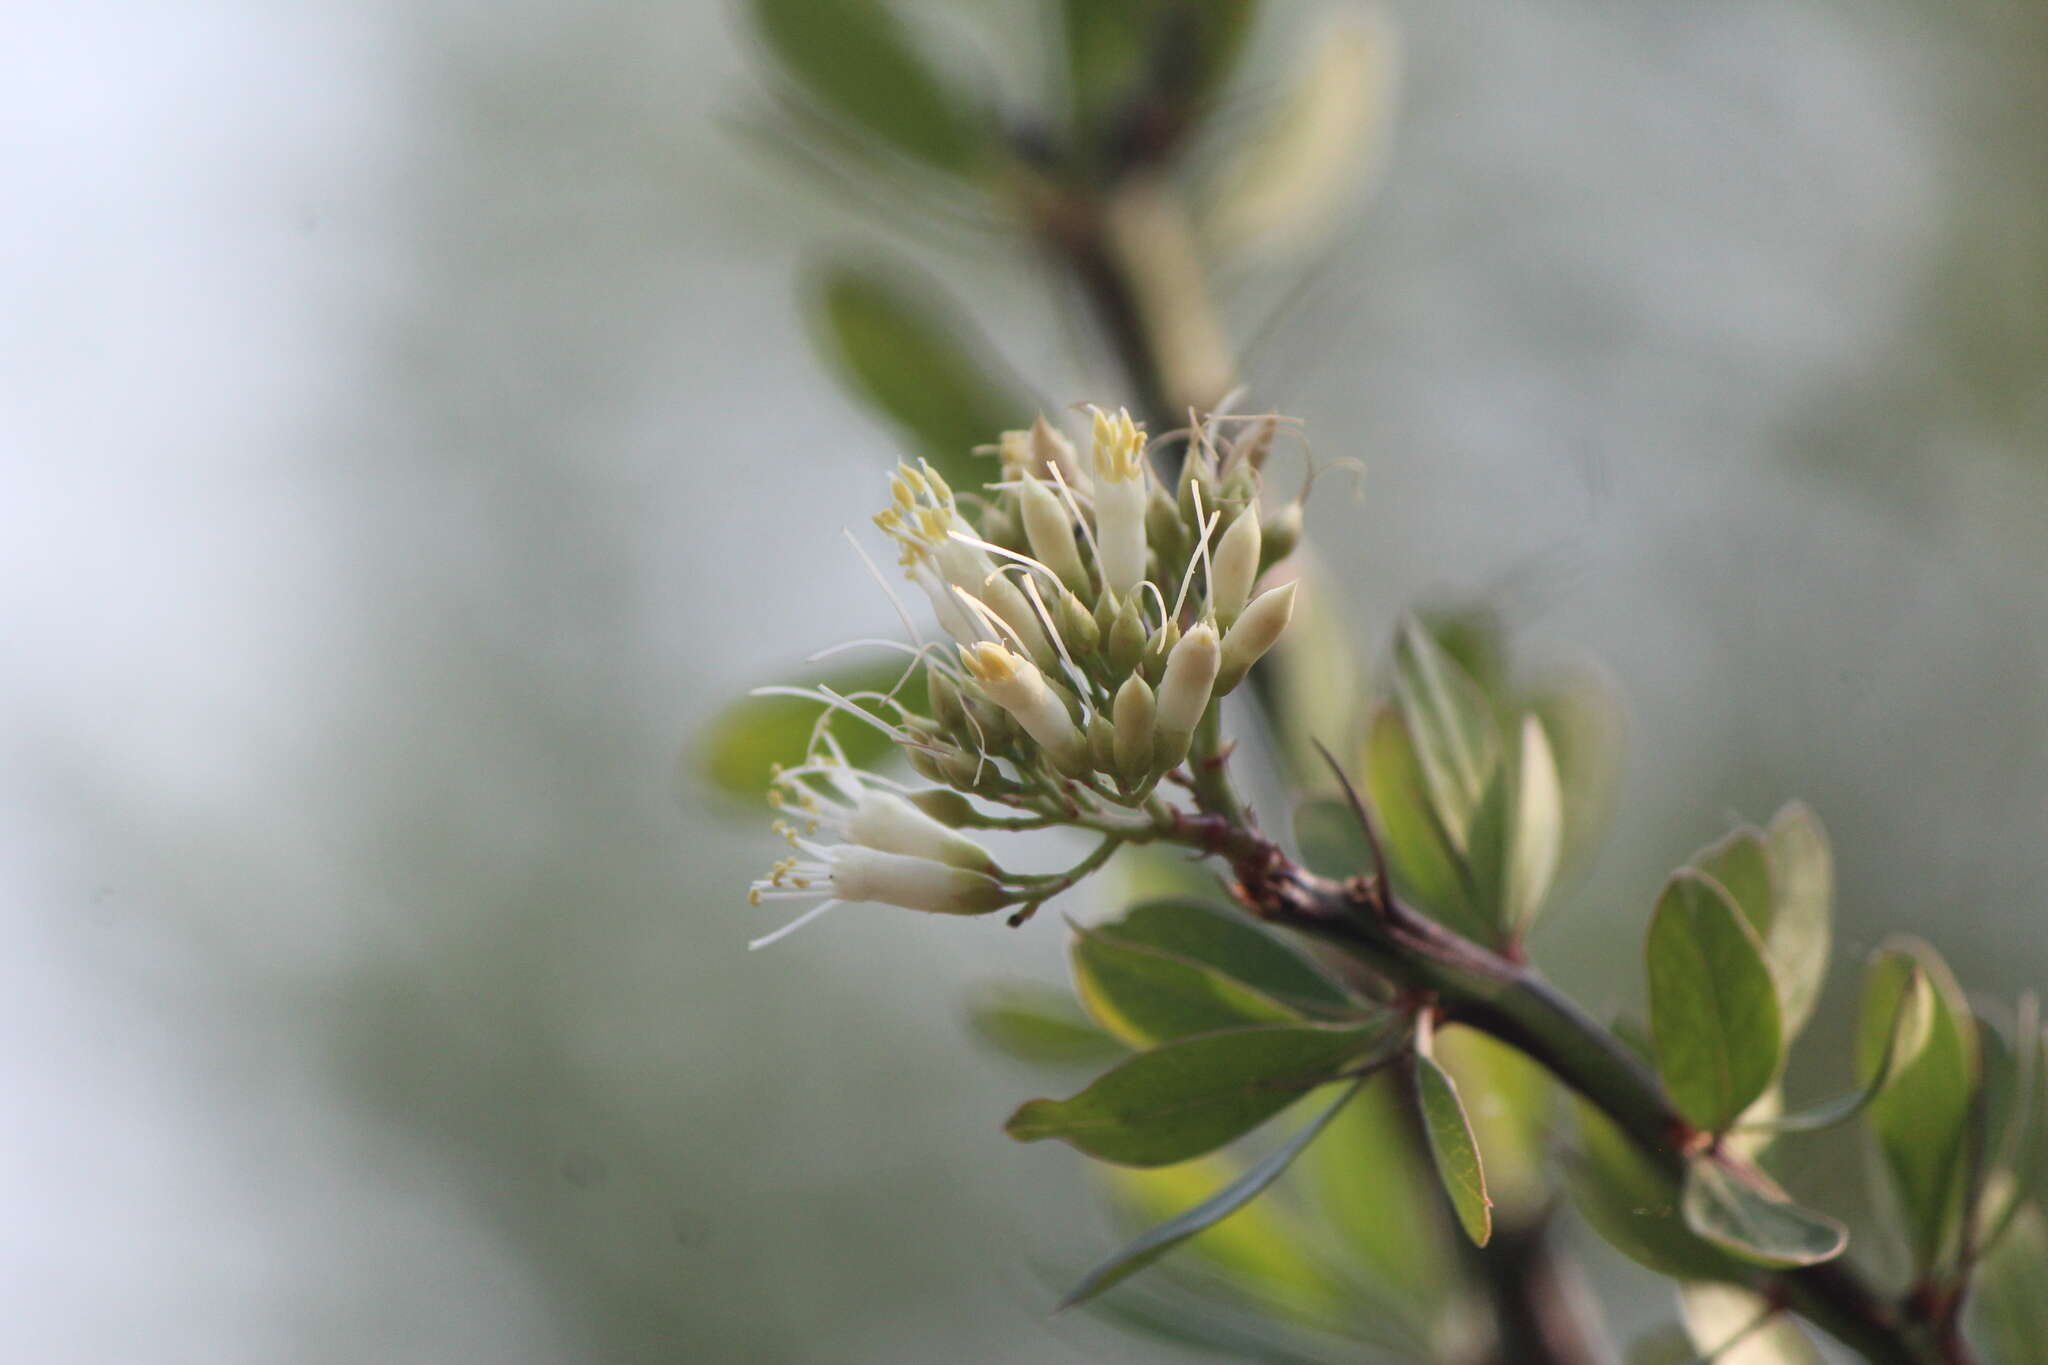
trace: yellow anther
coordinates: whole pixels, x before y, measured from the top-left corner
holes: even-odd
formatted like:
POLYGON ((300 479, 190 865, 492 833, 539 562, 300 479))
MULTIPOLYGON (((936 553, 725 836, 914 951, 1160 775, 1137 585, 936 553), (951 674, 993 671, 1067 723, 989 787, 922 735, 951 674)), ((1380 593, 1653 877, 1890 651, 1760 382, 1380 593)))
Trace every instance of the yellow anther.
POLYGON ((1093 410, 1093 464, 1096 478, 1123 484, 1139 477, 1140 467, 1139 455, 1143 444, 1142 434, 1126 410, 1120 407, 1114 417, 1098 408, 1093 410))

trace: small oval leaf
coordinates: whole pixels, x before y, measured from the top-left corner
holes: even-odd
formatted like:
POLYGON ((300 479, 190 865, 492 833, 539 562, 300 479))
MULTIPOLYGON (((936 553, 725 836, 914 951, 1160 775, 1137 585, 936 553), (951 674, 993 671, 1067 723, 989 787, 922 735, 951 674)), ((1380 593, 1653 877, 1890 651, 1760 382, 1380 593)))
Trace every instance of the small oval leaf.
POLYGON ((1493 1201, 1489 1198, 1477 1143, 1455 1085, 1448 1074, 1429 1057, 1418 1054, 1414 1057, 1416 1093, 1427 1141, 1440 1180, 1450 1198, 1460 1224, 1475 1245, 1485 1246, 1491 1237, 1493 1201))
POLYGON ((1210 966, 1282 1003, 1313 1008, 1345 1008, 1353 1003, 1345 990, 1305 957, 1270 931, 1238 915, 1187 898, 1155 898, 1133 906, 1117 919, 1097 926, 1098 931, 1121 941, 1147 946, 1210 966))
POLYGON ((1033 405, 1014 394, 1011 384, 998 378, 987 347, 932 285, 905 272, 839 260, 818 270, 811 292, 819 348, 849 391, 893 425, 955 488, 976 489, 999 472, 994 458, 972 454, 975 448, 995 441, 1002 431, 1029 425, 1033 405))
POLYGON ((982 985, 968 1001, 968 1019, 975 1034, 992 1048, 1019 1060, 1040 1065, 1076 1065, 1101 1064, 1125 1053, 1125 1047, 1086 1017, 1068 993, 1055 987, 1023 982, 995 982, 982 985))
POLYGON ((1740 1171, 1712 1158, 1700 1158, 1689 1164, 1680 1203, 1687 1227, 1698 1236, 1732 1254, 1758 1264, 1780 1267, 1815 1265, 1835 1258, 1847 1247, 1848 1232, 1837 1220, 1797 1206, 1755 1172, 1740 1171))
POLYGON ((1006 1122, 1005 1131, 1020 1142, 1057 1138, 1098 1159, 1133 1166, 1165 1165, 1205 1155, 1267 1121, 1318 1085, 1380 1065, 1391 1030, 1384 1023, 1367 1027, 1275 1026, 1208 1034, 1171 1043, 1128 1059, 1067 1100, 1029 1100, 1006 1122))
POLYGON ((1193 1035, 1256 1025, 1298 1022, 1299 1013, 1211 966, 1152 947, 1077 927, 1070 946, 1070 961, 1078 995, 1090 1014, 1116 1037, 1133 1046, 1146 1047, 1193 1035))
POLYGON ((1651 1027, 1658 1069, 1679 1111, 1697 1127, 1716 1133, 1724 1131, 1774 1082, 1783 1056, 1778 998, 1756 934, 1719 885, 1694 871, 1682 870, 1670 880, 1658 902, 1647 943, 1651 1027))
POLYGON ((959 176, 972 175, 993 149, 993 123, 985 111, 969 107, 958 94, 947 89, 911 45, 895 15, 881 0, 752 0, 756 30, 786 71, 820 104, 905 153, 937 169, 959 176))
MULTIPOLYGON (((719 710, 699 734, 693 765, 706 783, 721 795, 749 801, 759 801, 765 795, 773 766, 803 763, 817 720, 825 708, 822 703, 785 696, 749 696, 735 700, 719 710)), ((843 696, 866 691, 889 691, 905 674, 904 662, 899 659, 875 664, 855 664, 831 672, 817 681, 843 696)), ((894 750, 893 742, 875 729, 846 717, 835 717, 829 728, 856 767, 875 767, 894 750)), ((898 695, 914 708, 921 704, 925 685, 921 672, 912 675, 898 695)))

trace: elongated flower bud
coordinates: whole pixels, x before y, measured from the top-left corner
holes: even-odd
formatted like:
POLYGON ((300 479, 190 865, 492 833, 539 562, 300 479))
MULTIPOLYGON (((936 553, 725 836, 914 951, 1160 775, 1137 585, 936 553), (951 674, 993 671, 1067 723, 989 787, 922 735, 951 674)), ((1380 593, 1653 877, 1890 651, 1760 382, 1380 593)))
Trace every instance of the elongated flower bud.
POLYGON ((1181 630, 1177 620, 1168 619, 1148 638, 1140 660, 1140 669, 1148 681, 1156 682, 1162 679, 1172 652, 1181 639, 1181 630))
POLYGON ((1190 629, 1169 655, 1157 696, 1154 760, 1154 768, 1168 768, 1184 760, 1191 745, 1193 734, 1209 703, 1221 663, 1221 649, 1215 630, 1205 622, 1190 629))
POLYGON ((1219 625, 1227 631, 1244 609, 1260 565, 1263 532, 1254 507, 1243 510, 1223 534, 1215 548, 1209 580, 1209 606, 1219 625))
POLYGON ((1025 534, 1033 555, 1056 574, 1070 592, 1088 595, 1092 587, 1079 551, 1070 512, 1060 496, 1026 470, 1021 476, 1018 494, 1025 534))
POLYGON ((967 798, 956 791, 940 788, 932 788, 913 792, 906 799, 923 813, 949 828, 956 828, 974 823, 978 815, 976 808, 967 798))
POLYGON ((1144 653, 1147 635, 1142 612, 1136 599, 1131 598, 1124 601, 1116 616, 1108 635, 1107 645, 1108 659, 1112 672, 1117 675, 1127 674, 1137 667, 1144 653))
POLYGON ((1152 764, 1157 707, 1153 689, 1139 676, 1134 674, 1126 680, 1116 693, 1113 704, 1113 722, 1115 770, 1131 785, 1136 786, 1149 774, 1152 764))
POLYGON ((1120 410, 1115 419, 1099 410, 1095 411, 1093 460, 1096 532, 1105 587, 1120 597, 1128 595, 1145 576, 1147 491, 1141 454, 1143 438, 1126 412, 1120 410))
POLYGON ((970 915, 990 912, 1011 904, 1016 898, 1003 884, 983 873, 908 855, 855 846, 834 849, 829 871, 832 895, 843 901, 883 903, 925 912, 970 915))
POLYGON ((1221 667, 1215 686, 1219 695, 1226 694, 1239 684, 1253 665, 1277 642, 1291 620, 1298 583, 1290 582, 1264 592, 1247 607, 1223 639, 1221 667))
POLYGON ((1029 433, 1035 472, 1050 478, 1050 471, 1056 468, 1069 486, 1086 487, 1087 475, 1081 466, 1072 443, 1041 414, 1035 417, 1029 433))
POLYGON ((1092 766, 1098 771, 1113 772, 1116 768, 1114 742, 1114 729, 1109 716, 1098 710, 1090 716, 1087 728, 1088 742, 1092 766))
POLYGON ((997 643, 985 642, 961 649, 963 663, 976 682, 1044 750, 1058 769, 1071 774, 1087 771, 1086 741, 1060 698, 1053 692, 1036 666, 997 643))
POLYGON ((899 795, 886 791, 864 790, 846 826, 845 836, 849 842, 880 851, 925 859, 995 875, 1001 872, 993 857, 976 842, 946 827, 899 795))
POLYGON ((1262 527, 1262 568, 1269 567, 1290 555, 1299 544, 1303 533, 1303 506, 1297 501, 1288 504, 1268 518, 1262 527))
POLYGON ((1101 641, 1101 630, 1096 617, 1074 593, 1062 589, 1055 616, 1061 635, 1069 653, 1078 659, 1094 654, 1101 641))

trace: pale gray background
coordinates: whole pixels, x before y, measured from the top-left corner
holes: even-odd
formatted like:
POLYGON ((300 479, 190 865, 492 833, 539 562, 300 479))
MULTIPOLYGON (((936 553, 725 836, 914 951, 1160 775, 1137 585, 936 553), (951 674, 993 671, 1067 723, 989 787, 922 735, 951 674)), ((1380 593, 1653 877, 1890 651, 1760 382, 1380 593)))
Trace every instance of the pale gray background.
MULTIPOLYGON (((80 2, 0 9, 0 184, 0 1039, 0 1356, 41 1362, 1154 1361, 1165 1357, 1085 1322, 1048 1323, 1037 1266, 1083 1262, 1105 1236, 1071 1154, 1007 1144, 996 1125, 1035 1078, 975 1051, 956 1024, 963 984, 990 971, 1055 972, 1058 932, 851 910, 763 956, 738 890, 774 848, 762 827, 705 808, 677 779, 678 754, 710 706, 815 646, 890 618, 834 537, 874 502, 890 441, 841 400, 806 352, 791 283, 807 251, 876 234, 753 161, 716 124, 750 87, 734 23, 717 3, 80 2)), ((1992 993, 2041 984, 2048 857, 2048 283, 2048 25, 2038 4, 1455 2, 1400 5, 1410 55, 1390 174, 1315 299, 1255 366, 1263 395, 1308 417, 1323 452, 1369 463, 1368 506, 1329 496, 1311 516, 1370 633, 1430 590, 1497 593, 1538 639, 1604 659, 1632 699, 1636 742, 1618 834, 1592 885, 1539 939, 1538 956, 1600 1009, 1632 1000, 1639 926, 1660 873, 1741 813, 1805 795, 1839 836, 1847 949, 1914 927, 1992 993)), ((939 260, 1056 400, 1094 396, 1041 279, 1000 255, 939 260)), ((985 18, 1029 34, 1023 0, 920 4, 955 38, 985 18)), ((1847 994, 1840 972, 1803 1076, 1832 1080, 1847 994)), ((995 48, 993 78, 1022 93, 1033 72, 995 48)), ((1284 63, 1296 2, 1259 56, 1284 63)))

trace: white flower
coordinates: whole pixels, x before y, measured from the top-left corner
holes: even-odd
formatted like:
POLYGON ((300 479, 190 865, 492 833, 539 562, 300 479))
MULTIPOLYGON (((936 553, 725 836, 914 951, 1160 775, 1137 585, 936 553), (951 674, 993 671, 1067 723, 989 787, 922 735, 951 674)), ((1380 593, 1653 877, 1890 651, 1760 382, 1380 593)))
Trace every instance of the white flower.
MULTIPOLYGON (((893 505, 875 517, 874 524, 898 543, 905 572, 931 599, 940 624, 958 644, 980 641, 986 633, 973 605, 989 608, 1031 655, 1049 663, 1056 655, 1035 608, 1023 590, 998 570, 971 525, 958 512, 951 489, 929 465, 916 470, 901 464, 892 481, 893 505), (958 600, 963 593, 974 605, 958 600)), ((1053 571, 1032 563, 1050 578, 1053 571)))
POLYGON ((1093 447, 1095 522, 1101 568, 1106 588, 1122 599, 1145 578, 1147 488, 1142 454, 1143 437, 1126 411, 1120 409, 1114 418, 1099 409, 1094 412, 1093 447))
POLYGON ((993 875, 1002 873, 992 856, 980 844, 934 819, 895 791, 883 789, 885 779, 848 767, 841 756, 838 761, 820 762, 777 772, 769 799, 789 819, 802 822, 804 836, 828 831, 846 842, 881 851, 919 858, 993 875), (808 779, 822 780, 826 791, 808 779))
POLYGON ((773 900, 824 898, 788 925, 748 944, 753 950, 770 945, 842 903, 882 903, 932 913, 971 915, 991 912, 1013 903, 1018 898, 1000 881, 983 873, 924 858, 851 844, 823 846, 804 839, 792 839, 799 853, 772 866, 769 876, 752 883, 748 902, 757 906, 773 900))
POLYGON ((999 643, 985 642, 961 648, 961 656, 967 672, 990 698, 1012 716, 1026 733, 1049 754, 1055 766, 1068 773, 1084 772, 1089 764, 1085 738, 1073 721, 1064 704, 1031 661, 1014 654, 999 643))

